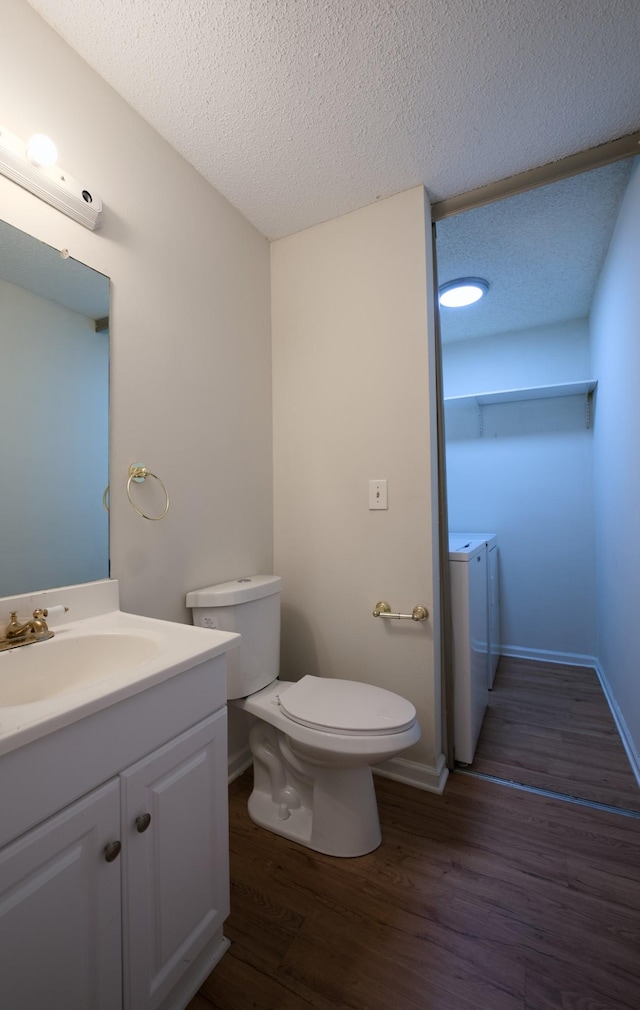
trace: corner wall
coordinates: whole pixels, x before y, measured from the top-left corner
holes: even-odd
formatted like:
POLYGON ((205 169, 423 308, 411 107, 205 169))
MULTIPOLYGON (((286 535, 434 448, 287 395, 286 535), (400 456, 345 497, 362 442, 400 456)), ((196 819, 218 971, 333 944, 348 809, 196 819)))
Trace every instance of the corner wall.
POLYGON ((434 508, 435 478, 434 370, 432 357, 433 307, 427 295, 432 266, 429 210, 422 186, 271 244, 274 395, 275 571, 283 577, 282 669, 284 678, 297 679, 304 674, 364 681, 403 694, 416 705, 423 737, 393 768, 419 785, 440 789, 443 783, 440 714, 436 517, 434 508), (371 616, 376 603, 383 599, 404 613, 420 602, 430 610, 429 622, 384 622, 371 616), (388 479, 389 510, 368 510, 368 481, 388 479))
POLYGON ((640 398, 637 392, 640 369, 640 160, 636 159, 601 276, 591 315, 591 332, 594 372, 598 380, 594 434, 596 538, 596 572, 598 627, 598 654, 603 676, 621 723, 622 732, 640 782, 640 679, 639 675, 640 625, 638 610, 640 603, 640 566, 637 546, 640 541, 640 398))

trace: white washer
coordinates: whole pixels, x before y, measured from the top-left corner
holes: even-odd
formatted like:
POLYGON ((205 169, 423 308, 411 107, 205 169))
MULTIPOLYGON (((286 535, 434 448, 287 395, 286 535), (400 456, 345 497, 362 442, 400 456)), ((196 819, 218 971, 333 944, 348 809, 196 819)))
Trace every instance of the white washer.
POLYGON ((473 759, 488 700, 488 679, 489 675, 487 546, 484 539, 472 539, 452 533, 449 542, 449 554, 453 634, 454 726, 454 755, 456 761, 469 765, 473 759))
POLYGON ((493 533, 456 533, 451 535, 459 541, 464 539, 470 541, 484 540, 487 548, 488 607, 488 649, 489 655, 488 678, 488 688, 492 690, 500 656, 500 625, 498 551, 497 535, 493 533))

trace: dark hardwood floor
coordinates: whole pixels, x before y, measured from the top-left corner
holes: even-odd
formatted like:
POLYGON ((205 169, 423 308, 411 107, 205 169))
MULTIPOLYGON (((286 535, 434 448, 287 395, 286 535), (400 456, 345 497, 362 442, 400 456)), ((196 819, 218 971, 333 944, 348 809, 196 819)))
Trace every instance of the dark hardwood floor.
POLYGON ((442 797, 380 778, 376 781, 383 834, 382 846, 365 857, 343 860, 320 855, 252 825, 246 811, 252 772, 247 772, 230 787, 232 910, 225 930, 232 946, 190 1005, 188 1010, 330 1010, 640 1010, 640 820, 541 796, 454 772, 442 797))
POLYGON ((472 770, 509 780, 614 806, 640 811, 640 792, 595 671, 590 668, 545 664, 502 656, 472 766, 472 770))

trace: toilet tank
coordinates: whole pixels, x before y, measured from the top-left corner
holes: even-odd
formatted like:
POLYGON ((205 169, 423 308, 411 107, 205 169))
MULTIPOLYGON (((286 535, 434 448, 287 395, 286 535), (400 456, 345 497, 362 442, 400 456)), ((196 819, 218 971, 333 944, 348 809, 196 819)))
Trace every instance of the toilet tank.
POLYGON ((192 609, 193 623, 197 626, 235 632, 242 636, 239 647, 227 652, 227 699, 241 698, 257 692, 277 678, 279 670, 281 578, 277 576, 253 576, 206 587, 187 594, 186 605, 192 609))

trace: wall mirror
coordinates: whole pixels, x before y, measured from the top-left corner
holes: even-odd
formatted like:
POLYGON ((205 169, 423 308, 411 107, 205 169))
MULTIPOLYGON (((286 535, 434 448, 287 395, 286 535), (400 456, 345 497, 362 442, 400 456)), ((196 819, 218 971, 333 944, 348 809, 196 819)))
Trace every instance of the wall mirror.
POLYGON ((0 221, 0 569, 0 597, 108 578, 108 515, 102 498, 108 482, 109 278, 11 226, 0 221))

